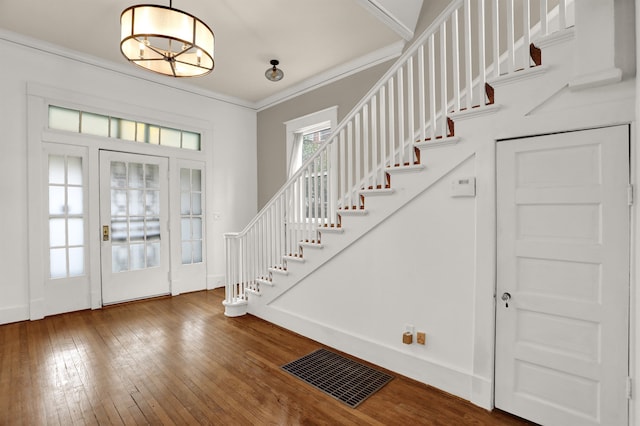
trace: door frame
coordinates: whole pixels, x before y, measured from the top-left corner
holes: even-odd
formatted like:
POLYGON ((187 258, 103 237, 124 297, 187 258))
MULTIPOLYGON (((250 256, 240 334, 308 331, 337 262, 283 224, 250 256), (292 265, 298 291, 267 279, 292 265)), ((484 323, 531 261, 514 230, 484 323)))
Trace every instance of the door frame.
POLYGON ((629 260, 628 283, 628 298, 627 357, 627 373, 630 380, 627 391, 629 396, 627 405, 628 415, 628 424, 634 424, 634 399, 639 399, 635 396, 634 383, 638 377, 635 356, 637 351, 635 345, 638 340, 634 337, 640 334, 640 326, 635 325, 638 314, 638 310, 633 306, 640 306, 635 288, 637 269, 634 259, 637 257, 636 242, 639 236, 635 229, 640 211, 636 207, 639 198, 638 191, 640 185, 636 185, 636 157, 640 154, 640 150, 636 151, 633 142, 636 138, 635 126, 631 123, 621 123, 608 125, 580 128, 563 131, 558 131, 496 139, 492 145, 493 183, 493 210, 494 214, 493 239, 493 252, 492 250, 494 272, 493 293, 493 314, 492 318, 493 326, 493 363, 491 407, 495 408, 496 377, 497 373, 496 356, 498 348, 496 343, 498 326, 497 319, 497 314, 500 302, 497 288, 498 266, 498 248, 497 244, 499 224, 497 220, 498 201, 497 186, 497 144, 518 140, 541 137, 565 133, 571 133, 623 126, 627 128, 628 136, 629 181, 630 187, 629 220, 629 260))
MULTIPOLYGON (((172 294, 173 287, 171 277, 173 275, 172 268, 172 228, 170 225, 172 219, 171 210, 171 181, 169 171, 169 157, 157 155, 142 154, 104 149, 100 149, 99 154, 100 168, 98 171, 98 178, 100 190, 98 196, 101 207, 99 221, 103 227, 106 223, 102 216, 103 208, 111 209, 102 205, 103 185, 109 184, 102 182, 103 166, 103 161, 110 161, 109 156, 113 153, 128 156, 143 157, 155 159, 166 164, 166 194, 160 194, 160 208, 162 212, 163 203, 166 210, 166 215, 165 220, 160 222, 161 235, 166 233, 166 252, 161 255, 161 260, 166 262, 166 270, 169 287, 167 293, 156 294, 110 302, 105 302, 104 298, 105 282, 105 267, 110 270, 110 265, 104 265, 105 259, 105 243, 101 242, 99 255, 100 259, 101 269, 100 279, 101 285, 101 294, 102 306, 135 300, 155 297, 165 295, 172 294)), ((110 226, 109 233, 109 243, 111 243, 113 231, 110 226)), ((129 270, 126 272, 131 272, 135 274, 141 274, 141 271, 133 271, 129 270)), ((179 228, 175 228, 175 232, 180 232, 179 228)), ((161 179, 163 174, 161 170, 160 175, 161 179)))
MULTIPOLYGON (((44 155, 43 143, 81 147, 87 150, 88 174, 88 199, 87 272, 90 289, 90 309, 102 309, 101 261, 100 256, 101 232, 99 205, 99 152, 101 149, 169 158, 169 175, 173 176, 174 171, 183 162, 198 162, 208 174, 212 163, 212 151, 210 145, 212 131, 211 122, 188 116, 177 116, 175 112, 151 110, 147 107, 125 104, 117 100, 110 100, 30 82, 27 86, 27 165, 26 178, 27 202, 29 214, 26 219, 29 231, 27 236, 28 280, 28 303, 26 315, 31 320, 43 319, 46 315, 44 280, 48 273, 43 236, 48 230, 42 217, 49 211, 45 201, 45 187, 43 183, 46 177, 42 166, 44 155), (48 129, 48 109, 51 105, 123 118, 201 133, 201 151, 195 151, 165 147, 98 136, 48 129)), ((205 260, 203 281, 207 289, 207 266, 210 262, 209 255, 205 260)), ((180 288, 172 288, 172 295, 180 294, 180 288)), ((172 267, 171 282, 176 272, 172 267)), ((206 192, 207 182, 203 182, 206 192)), ((205 233, 205 240, 209 239, 205 233)))

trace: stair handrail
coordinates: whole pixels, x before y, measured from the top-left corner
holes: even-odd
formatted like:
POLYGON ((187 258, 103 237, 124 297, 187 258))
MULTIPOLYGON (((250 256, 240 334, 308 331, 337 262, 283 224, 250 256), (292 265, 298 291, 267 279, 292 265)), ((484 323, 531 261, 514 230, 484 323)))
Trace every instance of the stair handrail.
POLYGON ((316 160, 326 146, 332 144, 340 133, 363 107, 366 104, 370 101, 372 96, 379 91, 398 70, 404 64, 404 60, 413 55, 420 46, 432 35, 439 29, 443 22, 447 20, 451 13, 462 5, 464 0, 455 0, 449 4, 416 40, 411 44, 388 70, 339 123, 335 129, 333 129, 326 141, 319 146, 316 152, 303 163, 294 174, 293 173, 280 188, 245 227, 242 231, 236 233, 234 237, 238 238, 246 234, 251 227, 254 226, 261 216, 275 203, 277 199, 283 195, 288 186, 297 180, 310 164, 316 160))

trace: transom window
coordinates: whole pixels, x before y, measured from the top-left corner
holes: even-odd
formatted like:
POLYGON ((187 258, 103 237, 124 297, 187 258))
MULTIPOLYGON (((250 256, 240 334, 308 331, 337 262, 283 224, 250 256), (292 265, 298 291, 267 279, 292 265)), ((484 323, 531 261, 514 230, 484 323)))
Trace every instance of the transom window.
POLYGON ((112 138, 155 145, 199 151, 201 150, 201 137, 199 133, 159 126, 157 125, 87 112, 51 105, 49 109, 49 128, 53 129, 92 135, 112 138))

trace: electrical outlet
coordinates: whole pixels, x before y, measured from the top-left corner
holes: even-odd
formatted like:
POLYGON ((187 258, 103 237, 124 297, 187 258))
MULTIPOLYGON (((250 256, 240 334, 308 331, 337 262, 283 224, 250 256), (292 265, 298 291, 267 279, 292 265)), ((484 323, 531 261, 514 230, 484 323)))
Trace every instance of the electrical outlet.
POLYGON ((413 342, 413 334, 408 332, 404 332, 402 338, 404 344, 412 344, 413 342))
POLYGON ((426 333, 424 332, 420 332, 420 330, 417 334, 417 343, 423 345, 427 344, 426 343, 426 333))

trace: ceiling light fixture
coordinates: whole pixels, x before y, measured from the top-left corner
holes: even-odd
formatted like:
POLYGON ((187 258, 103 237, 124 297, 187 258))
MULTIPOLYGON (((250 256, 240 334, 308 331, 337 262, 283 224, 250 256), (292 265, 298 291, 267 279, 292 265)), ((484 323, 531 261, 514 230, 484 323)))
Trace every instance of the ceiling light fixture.
POLYGON ((203 22, 195 16, 173 8, 171 0, 169 7, 154 5, 135 5, 124 10, 121 15, 121 39, 120 48, 123 55, 131 62, 148 70, 165 75, 176 77, 190 77, 206 75, 214 69, 214 35, 211 29, 203 22))
POLYGON ((282 70, 276 67, 279 65, 279 61, 275 59, 274 59, 269 62, 273 66, 265 71, 265 77, 269 80, 273 82, 275 82, 279 81, 283 78, 284 74, 282 70))

